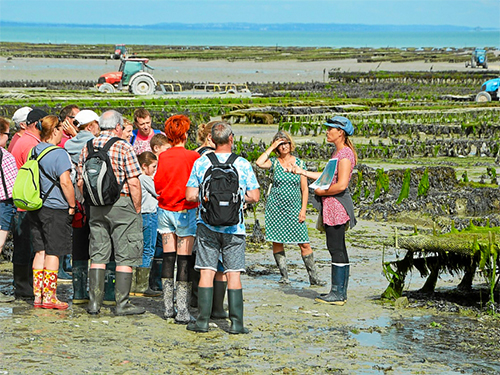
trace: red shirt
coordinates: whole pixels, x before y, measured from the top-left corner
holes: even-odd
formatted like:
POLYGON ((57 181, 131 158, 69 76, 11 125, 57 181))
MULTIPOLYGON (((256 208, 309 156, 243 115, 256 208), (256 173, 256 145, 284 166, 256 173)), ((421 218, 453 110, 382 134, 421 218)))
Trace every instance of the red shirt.
POLYGON ((23 166, 27 159, 32 148, 41 142, 38 136, 28 131, 26 131, 22 137, 18 139, 18 140, 13 148, 11 153, 14 157, 16 161, 17 168, 19 169, 23 166))
POLYGON ((9 154, 10 152, 11 154, 14 147, 14 146, 18 140, 22 137, 19 133, 15 133, 11 140, 9 144, 8 150, 9 154))
POLYGON ((186 202, 185 195, 187 183, 194 163, 200 156, 197 152, 188 150, 183 147, 173 147, 160 154, 156 173, 154 179, 155 185, 155 189, 158 195, 158 204, 160 208, 170 211, 178 212, 187 209, 192 209, 198 207, 198 202, 186 202))

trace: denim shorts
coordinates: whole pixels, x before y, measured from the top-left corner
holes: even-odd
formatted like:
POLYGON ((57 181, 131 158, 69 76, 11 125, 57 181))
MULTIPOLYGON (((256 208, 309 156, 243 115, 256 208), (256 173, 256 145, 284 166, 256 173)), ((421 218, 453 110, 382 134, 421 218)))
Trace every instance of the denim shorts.
POLYGON ((6 231, 10 231, 14 215, 16 211, 16 209, 11 198, 6 200, 0 201, 0 230, 6 231))
POLYGON ((169 211, 159 208, 158 211, 158 231, 160 234, 175 233, 179 237, 196 236, 196 215, 197 209, 185 210, 176 212, 174 211, 169 211))

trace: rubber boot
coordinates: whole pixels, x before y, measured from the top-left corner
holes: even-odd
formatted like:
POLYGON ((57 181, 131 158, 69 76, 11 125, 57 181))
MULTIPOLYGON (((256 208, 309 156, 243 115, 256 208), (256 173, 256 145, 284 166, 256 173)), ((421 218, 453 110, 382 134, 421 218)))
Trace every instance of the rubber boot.
POLYGON ((134 267, 132 269, 132 277, 131 284, 130 295, 134 296, 136 295, 137 283, 137 269, 138 268, 134 267))
POLYGON ((63 302, 58 300, 57 295, 57 291, 58 271, 49 270, 45 269, 43 272, 44 277, 43 279, 42 308, 47 309, 55 309, 64 310, 69 307, 68 303, 63 302))
POLYGON ((228 290, 229 318, 231 322, 231 326, 228 333, 235 334, 245 334, 249 332, 244 326, 243 321, 243 298, 242 289, 228 289, 228 290))
POLYGON ((194 269, 194 266, 196 258, 196 254, 194 253, 193 252, 191 263, 189 269, 189 279, 192 283, 192 290, 190 303, 191 307, 196 308, 198 307, 198 286, 200 278, 200 272, 194 269))
POLYGON ((177 313, 175 317, 175 322, 181 324, 187 324, 194 319, 191 315, 189 311, 189 305, 191 294, 191 282, 185 281, 176 281, 176 299, 177 313))
POLYGON ((13 276, 14 294, 16 298, 33 298, 33 275, 32 264, 25 265, 13 264, 13 276))
POLYGON ((144 267, 138 267, 136 268, 135 269, 135 278, 136 282, 135 287, 135 296, 145 296, 145 292, 148 290, 149 286, 149 282, 150 268, 144 267))
POLYGON ((72 256, 73 255, 69 254, 62 257, 61 256, 61 260, 63 264, 63 269, 67 272, 71 272, 72 274, 72 256))
POLYGON ((43 303, 43 299, 42 295, 44 280, 44 270, 42 269, 33 269, 33 281, 34 303, 34 308, 42 308, 43 303))
POLYGON ((277 282, 284 284, 290 284, 288 277, 287 265, 285 252, 283 251, 278 253, 274 253, 273 252, 274 258, 279 269, 281 275, 281 279, 277 282))
POLYGON ((162 269, 163 259, 161 258, 154 258, 152 263, 150 275, 149 280, 149 286, 150 290, 155 291, 162 291, 162 281, 161 277, 162 273, 162 269))
POLYGON ((191 331, 200 332, 208 332, 209 326, 210 315, 212 310, 213 296, 213 287, 208 288, 202 287, 198 287, 198 308, 199 312, 198 316, 196 320, 191 322, 187 325, 187 329, 191 331))
POLYGON ((165 310, 164 313, 164 318, 166 319, 175 317, 174 302, 174 278, 163 278, 162 280, 163 298, 165 310))
POLYGON ((159 275, 160 277, 160 288, 152 289, 151 286, 151 275, 153 271, 153 269, 154 263, 153 262, 151 268, 148 268, 148 274, 147 278, 145 282, 146 289, 143 294, 143 296, 148 297, 157 297, 162 296, 161 278, 161 274, 159 275))
POLYGON ((89 271, 89 303, 87 308, 87 312, 91 315, 95 315, 99 314, 101 306, 103 302, 105 286, 105 269, 95 269, 91 268, 89 271))
POLYGON ((214 284, 213 301, 211 316, 212 319, 224 319, 228 318, 228 313, 224 309, 224 305, 223 305, 227 287, 227 282, 214 280, 214 284))
POLYGON ((316 265, 314 259, 313 253, 312 253, 305 256, 302 256, 302 258, 309 276, 310 285, 313 286, 322 286, 326 285, 326 282, 321 281, 318 275, 318 273, 316 265))
POLYGON ((349 264, 340 265, 336 264, 332 264, 332 284, 330 293, 326 295, 315 298, 316 301, 328 304, 337 305, 341 306, 345 304, 347 300, 347 290, 349 274, 350 266, 349 264))
POLYGON ((104 293, 103 304, 107 306, 116 306, 115 295, 115 279, 116 261, 111 261, 106 265, 105 276, 105 280, 104 293))
POLYGON ((64 269, 64 256, 60 256, 59 259, 58 279, 60 283, 67 283, 72 282, 72 276, 67 273, 64 269))
POLYGON ((89 297, 87 290, 88 270, 88 260, 81 260, 79 261, 73 261, 72 271, 73 281, 73 304, 76 305, 81 304, 88 303, 89 297))
POLYGON ((135 306, 129 301, 129 297, 132 280, 132 273, 120 272, 116 272, 115 281, 115 290, 116 306, 115 315, 135 315, 142 314, 146 311, 143 307, 135 306))

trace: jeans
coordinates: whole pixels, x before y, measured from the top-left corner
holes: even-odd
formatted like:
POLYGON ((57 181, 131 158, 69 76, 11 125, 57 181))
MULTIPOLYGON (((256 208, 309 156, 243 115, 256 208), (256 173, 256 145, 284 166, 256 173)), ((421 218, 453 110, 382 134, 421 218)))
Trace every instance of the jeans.
POLYGON ((26 211, 17 211, 14 216, 14 228, 13 233, 14 247, 13 258, 12 263, 18 265, 30 265, 32 262, 32 253, 33 255, 31 240, 31 226, 26 211))
POLYGON ((155 254, 155 250, 157 241, 158 215, 157 212, 153 213, 148 213, 142 214, 143 226, 143 240, 144 244, 143 246, 142 265, 139 267, 150 268, 151 266, 152 260, 155 254))

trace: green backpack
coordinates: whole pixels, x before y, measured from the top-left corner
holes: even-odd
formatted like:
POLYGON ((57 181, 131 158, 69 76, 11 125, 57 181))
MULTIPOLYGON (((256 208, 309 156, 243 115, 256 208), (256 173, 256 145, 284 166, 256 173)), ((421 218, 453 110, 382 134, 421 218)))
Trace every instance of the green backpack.
POLYGON ((59 186, 59 182, 48 175, 39 164, 40 160, 47 154, 52 151, 60 147, 54 146, 49 146, 42 151, 39 155, 35 155, 35 148, 32 149, 29 157, 25 164, 20 168, 13 186, 12 196, 15 206, 21 209, 29 211, 34 211, 39 209, 42 207, 43 203, 55 186, 59 186), (42 172, 53 184, 45 195, 42 196, 40 185, 40 172, 42 172))

